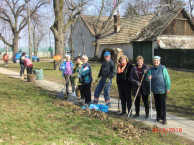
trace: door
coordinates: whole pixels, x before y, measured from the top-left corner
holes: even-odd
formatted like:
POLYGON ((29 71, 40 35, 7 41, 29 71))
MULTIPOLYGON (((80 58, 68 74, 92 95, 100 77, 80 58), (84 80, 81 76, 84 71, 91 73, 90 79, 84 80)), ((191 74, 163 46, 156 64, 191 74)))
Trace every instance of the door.
POLYGON ((144 42, 133 42, 133 62, 136 63, 136 58, 139 54, 140 55, 144 57, 144 62, 148 64, 151 64, 152 62, 152 41, 146 41, 144 42))

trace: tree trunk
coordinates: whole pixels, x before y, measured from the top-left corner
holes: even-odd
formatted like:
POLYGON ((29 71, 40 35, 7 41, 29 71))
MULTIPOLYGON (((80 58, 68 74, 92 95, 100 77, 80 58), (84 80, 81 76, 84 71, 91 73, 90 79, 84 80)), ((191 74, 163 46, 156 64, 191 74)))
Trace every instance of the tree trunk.
POLYGON ((73 40, 72 35, 73 37, 73 25, 72 23, 71 28, 70 40, 71 50, 71 57, 73 61, 73 59, 74 48, 73 45, 73 40))
POLYGON ((98 61, 98 55, 100 47, 99 40, 97 39, 95 39, 95 50, 94 57, 94 61, 98 61))
MULTIPOLYGON (((62 57, 61 61, 60 62, 54 61, 54 69, 56 70, 60 68, 60 65, 63 61, 63 50, 65 50, 61 48, 64 48, 64 41, 59 40, 56 40, 55 38, 55 55, 61 55, 62 57)), ((63 37, 63 36, 64 35, 60 36, 63 37)), ((64 38, 62 39, 64 40, 64 38)))
POLYGON ((19 33, 15 32, 14 35, 12 49, 13 53, 13 57, 17 52, 18 54, 18 45, 19 37, 19 33))
MULTIPOLYGON (((64 36, 63 31, 64 27, 63 14, 63 9, 64 1, 62 0, 53 0, 53 6, 55 15, 55 19, 54 23, 51 27, 51 29, 54 35, 55 41, 55 55, 61 55, 63 59, 64 53, 64 36)), ((57 70, 60 66, 59 67, 60 63, 60 62, 54 61, 54 69, 57 70)), ((60 61, 62 62, 63 60, 60 61)))
POLYGON ((33 40, 34 52, 34 56, 37 56, 37 50, 36 43, 36 39, 35 26, 33 26, 34 30, 33 28, 33 40))

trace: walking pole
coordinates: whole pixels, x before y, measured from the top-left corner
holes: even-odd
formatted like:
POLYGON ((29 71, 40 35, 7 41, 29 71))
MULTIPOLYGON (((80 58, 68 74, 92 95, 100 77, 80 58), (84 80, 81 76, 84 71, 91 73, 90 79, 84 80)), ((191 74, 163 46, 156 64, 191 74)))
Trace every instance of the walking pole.
POLYGON ((128 119, 130 114, 132 110, 132 106, 134 105, 136 98, 139 92, 139 90, 142 84, 143 78, 144 80, 145 73, 145 71, 142 77, 140 84, 141 82, 141 84, 138 88, 134 99, 131 107, 129 113, 128 111, 128 115, 126 119, 128 119))
POLYGON ((152 118, 152 113, 153 115, 152 110, 152 100, 151 87, 151 78, 150 81, 150 97, 151 109, 151 120, 152 118))

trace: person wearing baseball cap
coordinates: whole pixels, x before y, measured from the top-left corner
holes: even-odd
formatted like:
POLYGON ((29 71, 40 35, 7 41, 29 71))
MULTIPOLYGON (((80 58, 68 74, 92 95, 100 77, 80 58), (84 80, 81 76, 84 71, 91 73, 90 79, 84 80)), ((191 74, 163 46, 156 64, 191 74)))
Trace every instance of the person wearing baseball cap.
POLYGON ((111 107, 110 96, 109 94, 112 82, 113 77, 116 75, 115 63, 111 60, 111 53, 108 51, 104 53, 104 57, 105 61, 102 63, 100 71, 98 75, 98 77, 95 82, 98 82, 99 78, 100 80, 95 90, 94 96, 94 100, 93 103, 97 104, 98 102, 99 97, 102 90, 104 87, 104 96, 106 104, 109 108, 111 107))

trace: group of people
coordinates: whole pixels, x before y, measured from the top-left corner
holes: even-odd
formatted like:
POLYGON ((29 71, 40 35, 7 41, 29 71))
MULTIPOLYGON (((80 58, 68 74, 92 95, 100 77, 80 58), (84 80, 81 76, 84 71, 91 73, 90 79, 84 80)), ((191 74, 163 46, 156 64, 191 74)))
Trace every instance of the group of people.
MULTIPOLYGON (((63 73, 62 75, 65 79, 66 93, 69 94, 69 82, 71 82, 72 88, 72 92, 80 92, 81 96, 81 99, 85 99, 85 103, 89 104, 93 103, 97 104, 102 90, 104 90, 104 97, 106 104, 110 109, 111 106, 110 95, 110 91, 112 80, 116 75, 116 80, 119 92, 119 96, 121 100, 122 111, 119 115, 124 115, 128 114, 132 106, 132 94, 135 98, 135 114, 133 118, 139 117, 140 113, 140 102, 141 96, 144 103, 145 109, 145 118, 149 118, 149 101, 148 97, 152 90, 154 96, 157 115, 156 121, 162 120, 163 125, 167 123, 166 118, 166 101, 167 95, 170 91, 170 79, 166 67, 160 64, 160 57, 158 56, 153 57, 153 67, 150 67, 144 63, 144 59, 141 55, 136 58, 136 63, 134 66, 129 63, 127 56, 123 55, 119 57, 118 63, 119 63, 116 70, 115 63, 111 60, 111 56, 110 52, 104 52, 104 61, 101 66, 98 76, 94 83, 98 83, 94 93, 94 98, 92 103, 91 97, 91 84, 93 80, 92 77, 92 73, 90 64, 88 62, 88 57, 84 55, 83 57, 78 56, 76 59, 76 63, 75 67, 71 59, 70 55, 66 55, 66 59, 61 66, 60 69, 63 73), (75 82, 78 85, 75 89, 75 82)), ((132 112, 128 115, 132 116, 132 112)))

